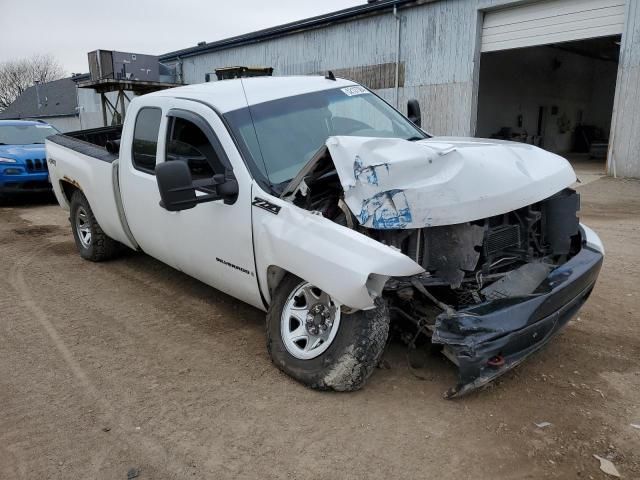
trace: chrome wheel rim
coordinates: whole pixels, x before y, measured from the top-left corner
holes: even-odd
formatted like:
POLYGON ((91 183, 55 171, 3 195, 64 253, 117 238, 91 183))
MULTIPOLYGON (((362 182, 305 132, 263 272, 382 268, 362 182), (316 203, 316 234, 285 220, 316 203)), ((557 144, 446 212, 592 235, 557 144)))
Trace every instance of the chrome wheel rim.
POLYGON ((288 352, 297 359, 309 360, 317 357, 326 351, 334 340, 340 324, 340 305, 333 300, 330 296, 318 288, 306 282, 297 286, 288 297, 281 316, 281 334, 283 342, 288 352))
POLYGON ((76 230, 79 240, 81 244, 84 248, 89 248, 91 244, 92 236, 90 223, 89 216, 87 212, 83 206, 80 206, 76 211, 75 220, 75 224, 76 230))

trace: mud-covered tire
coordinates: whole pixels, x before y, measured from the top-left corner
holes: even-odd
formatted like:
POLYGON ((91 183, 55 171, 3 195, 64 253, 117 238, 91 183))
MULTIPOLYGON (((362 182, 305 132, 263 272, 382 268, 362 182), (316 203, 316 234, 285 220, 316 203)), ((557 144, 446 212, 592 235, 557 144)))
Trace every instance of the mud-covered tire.
POLYGON ((70 204, 70 220, 73 234, 76 246, 82 258, 95 262, 99 262, 111 259, 119 252, 119 243, 107 236, 98 223, 85 196, 81 191, 78 190, 73 193, 70 204), (90 232, 90 241, 88 242, 81 240, 81 235, 76 220, 79 212, 84 212, 84 215, 87 220, 87 226, 90 232))
POLYGON ((326 351, 315 358, 302 360, 293 356, 286 348, 281 331, 281 320, 284 308, 291 293, 304 281, 294 275, 287 275, 277 287, 267 314, 266 334, 268 351, 273 362, 280 370, 309 387, 320 390, 353 391, 362 388, 381 360, 389 333, 389 313, 386 303, 381 299, 376 301, 377 308, 348 314, 342 313, 337 333, 326 351))

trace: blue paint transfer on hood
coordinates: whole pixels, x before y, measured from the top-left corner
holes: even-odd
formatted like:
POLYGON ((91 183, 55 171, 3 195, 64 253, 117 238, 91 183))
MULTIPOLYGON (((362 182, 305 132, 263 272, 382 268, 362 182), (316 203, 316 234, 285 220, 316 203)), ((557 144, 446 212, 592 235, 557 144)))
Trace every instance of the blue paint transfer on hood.
POLYGON ((364 225, 370 223, 376 229, 403 229, 412 222, 412 217, 406 196, 402 190, 392 190, 381 192, 363 201, 361 210, 357 220, 364 225))
MULTIPOLYGON (((363 227, 377 229, 409 229, 463 223, 506 213, 540 201, 572 185, 576 179, 573 169, 565 159, 536 147, 524 144, 478 139, 434 137, 423 141, 413 142, 401 139, 336 136, 328 138, 326 145, 343 187, 345 202, 363 227)), ((313 169, 312 165, 304 168, 305 173, 313 169)))
POLYGON ((377 170, 378 168, 382 168, 386 169, 386 173, 390 172, 389 171, 389 164, 385 163, 374 165, 363 166, 363 161, 357 154, 354 163, 354 178, 359 182, 377 186, 379 185, 379 180, 377 170))

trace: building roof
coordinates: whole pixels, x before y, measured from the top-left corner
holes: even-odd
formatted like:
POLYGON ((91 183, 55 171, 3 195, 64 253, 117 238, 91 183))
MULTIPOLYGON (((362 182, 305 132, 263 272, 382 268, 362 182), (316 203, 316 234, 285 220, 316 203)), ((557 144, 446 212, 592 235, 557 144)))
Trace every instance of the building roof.
POLYGON ((205 53, 255 42, 288 34, 320 27, 346 20, 359 16, 391 9, 395 6, 400 6, 411 3, 424 3, 426 0, 381 0, 371 3, 367 3, 353 7, 293 22, 250 33, 200 45, 164 54, 159 56, 159 61, 164 62, 205 53))
POLYGON ((32 118, 53 117, 77 115, 77 105, 76 82, 79 76, 75 76, 45 83, 37 86, 38 92, 35 85, 26 90, 10 105, 5 110, 0 113, 0 119, 15 119, 32 118), (40 99, 40 106, 38 106, 38 95, 40 99))

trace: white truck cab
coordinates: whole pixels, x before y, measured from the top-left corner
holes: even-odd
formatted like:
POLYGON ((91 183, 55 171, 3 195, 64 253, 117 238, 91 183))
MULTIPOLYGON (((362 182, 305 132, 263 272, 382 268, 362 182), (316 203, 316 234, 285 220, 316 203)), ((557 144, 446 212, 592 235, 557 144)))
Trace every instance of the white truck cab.
POLYGON ((276 366, 306 384, 319 389, 352 390, 362 386, 380 360, 392 320, 442 346, 444 354, 459 367, 460 381, 446 396, 463 395, 500 375, 542 346, 574 314, 593 288, 604 255, 596 234, 578 223, 579 197, 570 187, 576 176, 566 160, 529 145, 473 139, 433 138, 370 91, 353 82, 329 76, 237 79, 182 87, 138 97, 131 103, 124 125, 54 136, 47 139, 47 157, 54 191, 61 206, 69 210, 74 237, 82 257, 96 261, 110 259, 122 245, 139 250, 222 291, 267 312, 268 349, 276 366))

